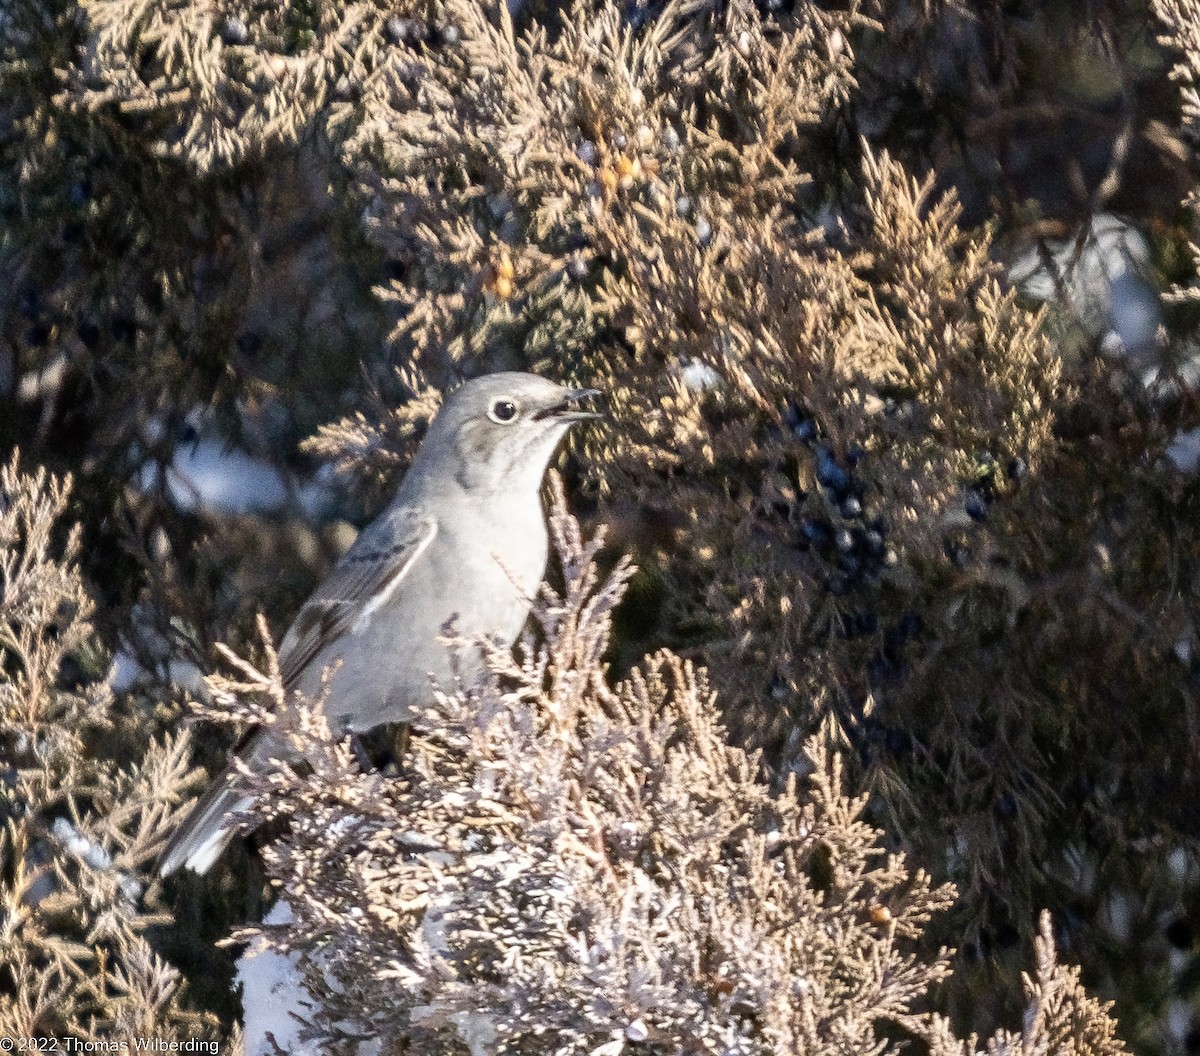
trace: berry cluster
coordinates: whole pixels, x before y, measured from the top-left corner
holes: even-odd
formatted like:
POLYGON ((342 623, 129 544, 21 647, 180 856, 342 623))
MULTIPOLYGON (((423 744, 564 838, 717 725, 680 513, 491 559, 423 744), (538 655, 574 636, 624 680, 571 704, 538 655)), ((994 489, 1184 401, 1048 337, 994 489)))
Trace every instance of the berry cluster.
MULTIPOLYGON (((805 515, 799 520, 796 544, 802 549, 813 550, 825 558, 832 569, 825 583, 832 594, 842 596, 875 581, 884 569, 896 564, 896 554, 887 541, 887 524, 882 516, 872 515, 865 506, 866 493, 862 480, 855 473, 866 453, 860 445, 850 444, 840 458, 830 444, 820 439, 820 430, 815 420, 791 404, 783 415, 785 424, 810 451, 813 459, 813 476, 824 497, 821 509, 805 515)), ((856 621, 849 636, 874 632, 874 626, 860 627, 856 621)))
MULTIPOLYGON (((966 489, 964 496, 964 510, 971 519, 977 522, 986 521, 989 507, 1000 491, 1000 473, 998 464, 991 452, 984 452, 978 459, 973 480, 966 489)), ((1024 459, 1018 456, 1008 460, 1004 473, 1008 480, 1014 484, 1019 483, 1028 474, 1028 466, 1024 459)))
MULTIPOLYGON (((806 448, 812 457, 812 474, 820 497, 806 496, 807 512, 798 520, 796 544, 820 558, 829 570, 825 582, 831 596, 859 598, 855 608, 838 611, 827 629, 845 641, 868 637, 877 641, 867 662, 867 680, 876 690, 903 675, 906 647, 922 632, 922 620, 915 611, 906 611, 894 625, 885 625, 871 600, 862 595, 879 580, 884 571, 896 565, 899 557, 888 539, 888 522, 872 508, 868 491, 860 469, 867 454, 861 445, 849 443, 841 455, 824 439, 818 421, 793 405, 784 410, 783 423, 806 448)), ((884 737, 885 746, 895 755, 905 748, 891 743, 897 733, 880 726, 871 736, 884 737)), ((856 725, 864 730, 874 729, 879 723, 859 715, 856 725)))

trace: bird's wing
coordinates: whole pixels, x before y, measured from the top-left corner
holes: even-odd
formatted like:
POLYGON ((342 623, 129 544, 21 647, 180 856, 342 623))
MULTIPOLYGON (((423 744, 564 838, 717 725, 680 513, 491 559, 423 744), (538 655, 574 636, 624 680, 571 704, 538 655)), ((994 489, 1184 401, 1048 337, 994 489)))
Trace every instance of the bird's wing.
POLYGON ((364 531, 342 558, 330 575, 303 606, 284 639, 280 649, 281 674, 285 689, 292 688, 313 658, 352 629, 358 621, 369 616, 390 598, 437 534, 437 521, 410 509, 399 509, 386 514, 364 531))

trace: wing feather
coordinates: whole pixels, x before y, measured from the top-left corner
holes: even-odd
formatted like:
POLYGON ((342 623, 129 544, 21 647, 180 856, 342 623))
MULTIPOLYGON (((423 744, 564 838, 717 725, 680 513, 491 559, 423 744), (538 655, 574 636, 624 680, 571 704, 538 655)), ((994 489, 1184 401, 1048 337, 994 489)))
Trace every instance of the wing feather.
POLYGON ((327 579, 314 593, 301 609, 283 641, 280 651, 281 675, 285 688, 292 689, 315 657, 354 628, 358 621, 370 615, 396 588, 437 534, 437 522, 410 510, 397 510, 385 515, 365 530, 342 558, 327 579))

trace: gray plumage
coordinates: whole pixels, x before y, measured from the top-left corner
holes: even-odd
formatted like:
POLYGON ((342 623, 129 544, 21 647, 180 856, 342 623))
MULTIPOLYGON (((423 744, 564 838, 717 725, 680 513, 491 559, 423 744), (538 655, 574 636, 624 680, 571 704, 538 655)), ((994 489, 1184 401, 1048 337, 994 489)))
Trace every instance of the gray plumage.
MULTIPOLYGON (((566 389, 533 374, 499 373, 472 380, 451 393, 436 417, 393 502, 362 534, 300 611, 279 648, 284 688, 314 701, 326 690, 326 716, 335 734, 366 731, 380 724, 407 721, 414 707, 430 698, 431 678, 447 681, 451 674, 449 649, 441 637, 450 620, 461 637, 493 636, 511 644, 519 634, 544 573, 547 557, 547 531, 539 494, 545 471, 560 441, 573 423, 597 416, 578 407, 578 402, 595 391, 566 389)), ((163 877, 184 866, 204 874, 236 833, 227 815, 250 805, 231 766, 198 803, 170 840, 158 861, 163 877)), ((267 726, 253 736, 239 756, 254 771, 289 755, 284 736, 267 726)), ((286 729, 286 713, 275 724, 286 729)))

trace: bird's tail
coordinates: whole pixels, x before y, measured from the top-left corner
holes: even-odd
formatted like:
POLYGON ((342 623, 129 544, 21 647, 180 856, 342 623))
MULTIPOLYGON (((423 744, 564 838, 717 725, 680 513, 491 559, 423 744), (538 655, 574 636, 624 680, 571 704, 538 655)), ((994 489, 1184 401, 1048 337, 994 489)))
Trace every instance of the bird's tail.
POLYGON ((237 833, 237 824, 227 815, 245 809, 253 799, 238 788, 232 772, 227 770, 198 801, 188 816, 170 838, 160 855, 156 868, 162 877, 167 877, 183 866, 203 875, 213 865, 237 833))

